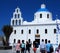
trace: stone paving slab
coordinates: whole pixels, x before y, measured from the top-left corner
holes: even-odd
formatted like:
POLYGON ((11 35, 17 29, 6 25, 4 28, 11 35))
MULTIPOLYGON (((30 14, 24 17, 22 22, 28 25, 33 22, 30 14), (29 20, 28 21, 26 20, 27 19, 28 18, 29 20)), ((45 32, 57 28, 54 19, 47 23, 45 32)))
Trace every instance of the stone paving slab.
MULTIPOLYGON (((0 53, 16 53, 16 51, 12 50, 0 50, 0 53)), ((40 53, 39 50, 39 48, 36 52, 36 53, 40 53)), ((30 53, 34 53, 32 49, 31 49, 30 53)), ((28 53, 27 51, 26 53, 28 53)), ((54 51, 54 53, 55 53, 55 52, 54 51)))

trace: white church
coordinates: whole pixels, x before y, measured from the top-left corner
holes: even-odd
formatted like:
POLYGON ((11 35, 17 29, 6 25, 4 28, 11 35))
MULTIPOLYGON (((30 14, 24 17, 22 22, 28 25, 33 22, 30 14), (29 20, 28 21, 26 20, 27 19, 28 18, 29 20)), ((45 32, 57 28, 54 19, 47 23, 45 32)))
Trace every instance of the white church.
POLYGON ((13 31, 11 35, 10 34, 9 43, 12 44, 15 40, 17 44, 18 39, 19 40, 25 40, 25 42, 29 39, 31 39, 32 43, 35 39, 39 44, 43 38, 45 40, 43 41, 50 40, 52 44, 60 43, 59 39, 60 41, 60 34, 55 33, 57 32, 57 28, 56 21, 57 21, 57 22, 60 26, 60 20, 53 20, 52 19, 52 13, 49 11, 48 10, 45 5, 46 4, 42 4, 40 9, 34 13, 34 20, 31 22, 23 21, 23 20, 20 9, 18 8, 16 8, 14 14, 13 12, 13 17, 11 19, 11 24, 13 27, 13 31))

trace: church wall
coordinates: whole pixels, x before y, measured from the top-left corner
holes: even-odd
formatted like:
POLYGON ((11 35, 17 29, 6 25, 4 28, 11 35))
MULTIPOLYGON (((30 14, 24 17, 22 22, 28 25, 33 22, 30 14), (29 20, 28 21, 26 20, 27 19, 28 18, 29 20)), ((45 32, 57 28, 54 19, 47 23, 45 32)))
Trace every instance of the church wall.
MULTIPOLYGON (((35 39, 35 37, 36 33, 37 35, 36 30, 39 29, 39 33, 38 33, 40 36, 40 43, 42 39, 46 40, 44 39, 50 40, 52 44, 56 44, 56 32, 54 35, 54 29, 56 29, 56 25, 39 25, 33 26, 35 25, 31 26, 18 26, 14 27, 14 30, 16 30, 16 34, 15 35, 13 30, 13 32, 10 37, 11 37, 10 42, 14 43, 13 42, 13 40, 16 39, 16 44, 18 40, 25 40, 25 42, 29 39, 33 40, 32 41, 32 43, 35 39), (24 32, 23 33, 22 35, 21 32, 22 28, 24 32), (31 29, 31 34, 29 34, 29 29, 31 29), (45 34, 45 29, 47 29, 47 34, 45 34)), ((60 37, 60 36, 59 35, 59 37, 60 37)), ((59 39, 60 41, 60 38, 59 39)))
POLYGON ((42 22, 43 20, 46 21, 47 20, 52 21, 52 13, 48 12, 42 12, 44 11, 35 13, 35 17, 33 18, 37 19, 37 21, 41 20, 42 22), (40 14, 42 14, 42 18, 40 18, 40 14), (47 18, 47 14, 49 14, 49 18, 47 18))

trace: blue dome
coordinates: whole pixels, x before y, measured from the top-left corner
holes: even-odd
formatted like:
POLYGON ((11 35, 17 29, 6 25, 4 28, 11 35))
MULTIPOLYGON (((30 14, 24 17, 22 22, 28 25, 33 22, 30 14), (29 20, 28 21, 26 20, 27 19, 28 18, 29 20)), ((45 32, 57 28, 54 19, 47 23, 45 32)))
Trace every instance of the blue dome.
POLYGON ((49 11, 45 8, 42 8, 38 10, 38 12, 43 11, 49 11))

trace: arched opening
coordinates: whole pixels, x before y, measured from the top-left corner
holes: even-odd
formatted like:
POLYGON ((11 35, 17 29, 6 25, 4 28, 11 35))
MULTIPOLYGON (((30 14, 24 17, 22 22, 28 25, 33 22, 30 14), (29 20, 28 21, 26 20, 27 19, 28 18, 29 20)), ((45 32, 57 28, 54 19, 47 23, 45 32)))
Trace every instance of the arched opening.
POLYGON ((37 29, 36 33, 37 31, 37 35, 39 33, 39 29, 37 29))
POLYGON ((17 19, 16 21, 16 26, 17 24, 17 19))
POLYGON ((45 44, 47 44, 47 39, 45 39, 45 44))
POLYGON ((12 25, 14 25, 14 19, 12 22, 12 25))
POLYGON ((40 44, 40 34, 36 34, 35 37, 35 41, 39 43, 37 44, 40 44))

